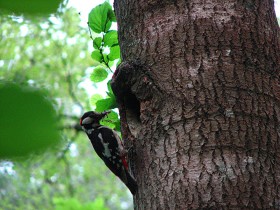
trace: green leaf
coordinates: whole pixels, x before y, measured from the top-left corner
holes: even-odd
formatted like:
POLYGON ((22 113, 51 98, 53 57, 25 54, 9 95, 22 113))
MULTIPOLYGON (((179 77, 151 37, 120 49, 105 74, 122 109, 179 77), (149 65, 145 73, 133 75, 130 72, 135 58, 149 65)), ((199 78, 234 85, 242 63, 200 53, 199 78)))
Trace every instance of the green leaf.
POLYGON ((110 121, 111 125, 107 125, 114 129, 120 132, 120 122, 119 115, 115 112, 112 111, 108 116, 108 121, 110 121))
POLYGON ((90 11, 88 18, 88 23, 90 27, 94 32, 98 33, 105 32, 105 33, 110 29, 112 22, 112 20, 114 20, 112 7, 111 6, 108 2, 104 2, 104 3, 97 6, 90 11))
POLYGON ((121 132, 120 120, 117 120, 119 121, 115 123, 115 128, 114 129, 119 132, 121 132))
POLYGON ((56 121, 57 121, 54 108, 50 101, 46 100, 47 96, 40 91, 27 87, 21 87, 14 84, 7 83, 0 86, 0 140, 0 158, 8 158, 19 157, 38 152, 52 145, 59 142, 60 138, 56 121))
POLYGON ((110 48, 110 52, 108 56, 109 60, 111 60, 112 61, 120 58, 120 49, 119 45, 115 46, 110 48))
POLYGON ((58 10, 59 6, 62 1, 63 0, 50 0, 46 1, 30 0, 10 0, 6 1, 4 0, 0 0, 0 8, 2 9, 6 9, 10 11, 19 15, 22 14, 32 14, 30 15, 37 14, 45 14, 49 15, 50 13, 54 13, 58 10))
POLYGON ((117 66, 121 63, 121 59, 119 59, 116 65, 117 66))
POLYGON ((98 50, 94 50, 91 55, 92 59, 99 62, 102 62, 102 55, 100 51, 98 50))
MULTIPOLYGON (((108 114, 108 117, 102 119, 101 124, 111 128, 112 129, 116 129, 114 128, 118 127, 117 123, 114 119, 112 120, 109 116, 108 114)), ((118 122, 119 124, 119 121, 118 122)))
POLYGON ((114 66, 115 65, 115 61, 110 61, 109 60, 108 65, 110 68, 114 66))
POLYGON ((109 46, 110 47, 114 45, 118 45, 118 38, 117 31, 113 30, 105 34, 104 39, 104 44, 105 46, 109 46))
POLYGON ((105 63, 108 63, 109 61, 109 59, 107 54, 103 54, 103 58, 105 63))
POLYGON ((116 22, 117 21, 116 18, 115 14, 113 10, 110 10, 108 14, 109 19, 113 22, 116 22))
POLYGON ((110 79, 107 83, 108 93, 107 91, 108 96, 109 96, 113 98, 115 97, 115 96, 112 90, 111 85, 111 81, 110 79))
POLYGON ((103 99, 102 95, 98 94, 94 94, 93 96, 92 94, 90 101, 91 105, 96 106, 96 102, 99 100, 103 99))
POLYGON ((97 112, 101 112, 112 109, 117 108, 117 104, 115 98, 113 98, 109 97, 109 98, 102 99, 96 102, 96 110, 97 112))
POLYGON ((96 37, 98 38, 95 38, 93 42, 93 46, 94 48, 99 50, 101 46, 102 40, 102 38, 100 37, 96 37))
POLYGON ((90 76, 91 81, 95 82, 96 83, 100 82, 106 79, 108 75, 108 73, 103 67, 97 66, 99 67, 96 67, 93 71, 90 76))
POLYGON ((116 112, 112 111, 106 116, 108 116, 108 120, 109 119, 113 122, 118 122, 119 120, 118 114, 116 112))

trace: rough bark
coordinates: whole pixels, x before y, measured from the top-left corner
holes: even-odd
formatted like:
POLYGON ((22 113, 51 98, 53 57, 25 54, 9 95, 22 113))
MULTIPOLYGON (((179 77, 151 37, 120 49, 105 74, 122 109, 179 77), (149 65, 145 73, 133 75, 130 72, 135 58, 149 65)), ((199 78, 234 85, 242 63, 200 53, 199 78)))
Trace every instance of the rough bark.
POLYGON ((119 101, 123 135, 126 140, 126 144, 134 146, 130 153, 130 161, 133 172, 139 184, 139 189, 135 198, 135 209, 240 209, 280 209, 280 124, 280 37, 272 0, 230 0, 226 1, 216 0, 115 0, 115 8, 118 24, 119 40, 123 62, 119 67, 113 78, 112 86, 119 101))

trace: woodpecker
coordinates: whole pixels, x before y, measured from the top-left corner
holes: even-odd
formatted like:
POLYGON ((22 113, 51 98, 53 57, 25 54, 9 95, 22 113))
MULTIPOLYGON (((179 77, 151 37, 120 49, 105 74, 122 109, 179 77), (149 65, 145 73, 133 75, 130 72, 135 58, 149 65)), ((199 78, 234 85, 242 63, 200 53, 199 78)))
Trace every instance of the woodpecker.
POLYGON ((107 127, 100 124, 100 120, 106 116, 110 112, 106 111, 101 113, 91 111, 84 113, 80 120, 80 124, 82 128, 86 133, 95 151, 98 155, 104 162, 107 167, 117 176, 121 179, 121 180, 129 189, 134 196, 137 190, 137 184, 135 180, 129 172, 128 169, 128 165, 126 159, 127 152, 122 143, 121 139, 117 133, 117 132, 107 127))

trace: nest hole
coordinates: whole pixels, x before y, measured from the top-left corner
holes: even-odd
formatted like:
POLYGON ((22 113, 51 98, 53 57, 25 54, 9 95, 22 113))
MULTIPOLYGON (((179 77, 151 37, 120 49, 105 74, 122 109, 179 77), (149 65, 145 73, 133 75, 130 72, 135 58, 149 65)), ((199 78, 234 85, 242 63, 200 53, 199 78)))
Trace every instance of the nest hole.
POLYGON ((124 97, 124 101, 126 109, 127 117, 129 114, 129 118, 132 120, 137 121, 135 122, 140 122, 140 103, 136 96, 130 92, 128 92, 124 97))

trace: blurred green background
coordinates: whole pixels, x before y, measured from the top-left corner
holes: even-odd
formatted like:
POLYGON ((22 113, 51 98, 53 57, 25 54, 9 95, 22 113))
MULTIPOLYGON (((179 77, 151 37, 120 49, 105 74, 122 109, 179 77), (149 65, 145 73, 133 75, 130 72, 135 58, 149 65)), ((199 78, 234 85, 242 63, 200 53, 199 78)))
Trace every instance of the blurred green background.
MULTIPOLYGON (((79 123, 80 116, 85 111, 94 109, 96 101, 102 98, 107 89, 107 81, 100 85, 92 82, 91 77, 93 66, 98 66, 91 56, 93 45, 85 20, 80 21, 82 15, 76 9, 69 6, 68 1, 48 1, 48 6, 43 5, 42 1, 0 1, 0 121, 0 210, 13 210, 54 209, 58 210, 127 209, 133 209, 132 197, 124 185, 105 167, 103 163, 95 153, 87 137, 81 130, 79 123)), ((112 118, 117 119, 116 114, 112 112, 112 118)), ((112 126, 118 126, 116 121, 112 126)))

